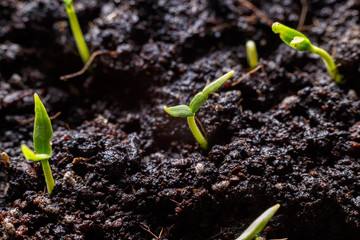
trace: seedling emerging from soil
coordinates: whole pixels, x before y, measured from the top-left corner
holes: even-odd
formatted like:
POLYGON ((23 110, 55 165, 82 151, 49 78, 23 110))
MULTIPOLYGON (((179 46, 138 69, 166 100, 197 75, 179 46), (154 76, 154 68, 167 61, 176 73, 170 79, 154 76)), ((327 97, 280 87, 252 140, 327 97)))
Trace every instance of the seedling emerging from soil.
POLYGON ((258 62, 258 56, 255 42, 251 40, 250 40, 246 42, 246 46, 247 60, 249 66, 251 70, 255 68, 257 66, 258 62))
POLYGON ((242 234, 241 236, 236 239, 237 240, 253 240, 262 230, 277 211, 279 209, 280 205, 281 204, 277 204, 272 207, 268 209, 257 218, 242 234))
POLYGON ((74 8, 72 4, 73 0, 62 0, 64 3, 66 7, 66 12, 67 12, 70 24, 75 40, 78 50, 84 64, 86 64, 88 61, 90 57, 89 51, 83 36, 74 8))
POLYGON ((232 70, 224 75, 218 79, 214 81, 204 88, 202 92, 196 94, 190 103, 189 106, 185 105, 180 105, 172 107, 164 107, 165 112, 174 117, 180 117, 187 118, 188 123, 191 130, 195 138, 203 149, 207 150, 208 143, 207 141, 197 126, 195 120, 195 114, 208 98, 209 95, 213 93, 222 85, 233 75, 234 71, 232 70))
POLYGON ((324 50, 316 46, 312 45, 309 39, 305 35, 298 31, 277 22, 272 25, 273 32, 280 35, 280 37, 286 44, 299 51, 308 51, 319 55, 323 60, 325 64, 327 69, 331 76, 337 83, 341 83, 341 76, 338 71, 336 65, 330 55, 324 50))
POLYGON ((22 151, 26 159, 33 161, 40 161, 44 172, 48 192, 51 193, 54 187, 54 182, 49 163, 48 159, 51 157, 52 148, 50 144, 53 134, 52 126, 49 117, 43 104, 37 94, 34 94, 35 108, 35 117, 33 137, 33 142, 34 144, 35 154, 27 145, 23 144, 21 146, 22 151))

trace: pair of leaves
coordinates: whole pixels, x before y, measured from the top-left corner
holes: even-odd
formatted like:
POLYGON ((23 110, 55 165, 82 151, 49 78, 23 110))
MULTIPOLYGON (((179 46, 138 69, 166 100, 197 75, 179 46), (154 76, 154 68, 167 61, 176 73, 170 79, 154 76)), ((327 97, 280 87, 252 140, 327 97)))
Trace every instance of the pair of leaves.
POLYGON ((52 140, 53 132, 51 122, 45 108, 38 95, 34 93, 35 109, 35 119, 34 126, 33 141, 34 145, 35 153, 28 147, 23 143, 21 146, 22 151, 26 159, 33 161, 39 161, 51 158, 52 149, 50 143, 51 138, 52 140))
POLYGON ((194 116, 195 114, 199 109, 206 101, 207 100, 209 95, 213 93, 222 85, 233 75, 234 71, 232 70, 224 75, 218 79, 214 81, 204 88, 203 91, 195 95, 191 102, 190 102, 189 106, 185 105, 180 105, 172 107, 167 108, 165 105, 164 109, 168 114, 174 117, 183 117, 185 118, 194 116))
POLYGON ((272 29, 274 33, 279 34, 280 37, 286 44, 299 51, 308 51, 312 52, 312 45, 310 41, 305 35, 300 32, 296 30, 286 26, 278 22, 274 22, 272 26, 272 29))

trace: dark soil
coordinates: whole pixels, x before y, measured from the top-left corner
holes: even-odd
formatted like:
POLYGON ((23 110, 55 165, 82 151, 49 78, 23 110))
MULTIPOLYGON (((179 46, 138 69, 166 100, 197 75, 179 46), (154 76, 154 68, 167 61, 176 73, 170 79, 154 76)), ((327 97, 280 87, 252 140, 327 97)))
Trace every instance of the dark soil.
MULTIPOLYGON (((150 232, 162 239, 235 239, 259 215, 270 206, 280 202, 281 207, 261 235, 268 239, 360 239, 360 101, 357 96, 360 92, 360 1, 307 0, 308 7, 304 31, 314 43, 333 53, 345 82, 339 86, 332 81, 321 60, 309 53, 299 53, 282 43, 278 36, 273 34, 267 20, 241 1, 198 0, 190 1, 123 1, 75 0, 75 8, 91 51, 107 49, 117 51, 117 56, 104 55, 96 58, 91 72, 65 82, 59 80, 59 76, 77 71, 82 67, 61 0, 7 0, 0 3, 0 151, 8 154, 10 161, 8 165, 0 161, 0 231, 5 239, 154 239, 150 232), (61 112, 53 121, 53 155, 50 162, 56 184, 51 196, 45 192, 45 182, 40 164, 25 160, 20 149, 20 143, 32 144, 33 95, 39 93, 51 116, 61 112), (210 81, 219 77, 231 69, 235 70, 234 76, 207 101, 197 114, 207 133, 210 143, 209 151, 203 151, 195 141, 184 119, 169 117, 162 107, 185 104, 210 81), (234 87, 230 84, 248 72, 244 44, 249 39, 256 41, 264 70, 253 74, 234 87)), ((300 1, 286 0, 250 1, 270 19, 294 27, 299 23, 302 7, 300 1)))

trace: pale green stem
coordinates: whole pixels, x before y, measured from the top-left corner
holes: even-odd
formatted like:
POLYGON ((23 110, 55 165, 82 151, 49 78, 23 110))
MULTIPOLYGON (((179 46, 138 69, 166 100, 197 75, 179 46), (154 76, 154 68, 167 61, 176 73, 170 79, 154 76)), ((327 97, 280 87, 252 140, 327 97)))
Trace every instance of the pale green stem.
POLYGON ((188 117, 187 119, 190 129, 193 134, 193 135, 203 149, 206 150, 207 148, 207 140, 206 140, 201 132, 197 126, 195 121, 195 117, 193 115, 192 117, 188 117))
POLYGON ((65 4, 66 6, 66 11, 68 15, 70 24, 75 40, 78 50, 84 64, 86 64, 90 58, 90 54, 87 46, 82 33, 75 11, 72 4, 65 4))
POLYGON ((257 66, 258 62, 258 56, 255 42, 251 40, 250 40, 246 42, 246 46, 247 60, 249 66, 251 70, 255 68, 257 66))
POLYGON ((338 70, 332 58, 326 51, 321 48, 312 45, 310 51, 319 55, 323 60, 325 64, 327 69, 331 76, 335 81, 335 82, 340 83, 341 81, 341 76, 338 72, 338 70))
POLYGON ((51 170, 48 159, 44 159, 46 160, 41 160, 41 162, 45 178, 47 186, 48 193, 51 194, 52 191, 54 187, 54 182, 51 170))

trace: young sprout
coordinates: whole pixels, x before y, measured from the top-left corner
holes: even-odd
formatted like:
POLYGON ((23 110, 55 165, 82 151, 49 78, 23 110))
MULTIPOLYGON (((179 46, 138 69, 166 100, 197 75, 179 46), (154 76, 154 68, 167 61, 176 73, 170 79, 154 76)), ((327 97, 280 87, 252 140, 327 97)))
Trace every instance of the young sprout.
POLYGON ((327 69, 331 76, 337 83, 341 83, 341 76, 338 71, 336 65, 330 55, 324 50, 316 46, 312 45, 309 39, 305 35, 298 31, 277 22, 272 25, 273 32, 280 35, 280 37, 286 44, 299 51, 308 51, 319 55, 323 60, 325 64, 327 69))
POLYGON ((67 12, 70 24, 75 40, 78 50, 84 64, 86 64, 88 61, 90 57, 89 51, 83 36, 74 8, 72 4, 73 0, 62 0, 64 3, 66 7, 66 12, 67 12))
POLYGON ((54 182, 49 163, 48 159, 51 157, 52 148, 50 144, 53 134, 52 126, 48 115, 45 108, 38 95, 34 93, 35 109, 35 117, 33 137, 33 141, 35 152, 35 154, 27 145, 23 144, 21 145, 21 149, 26 159, 33 161, 39 161, 41 162, 49 194, 51 193, 54 187, 54 182))
POLYGON ((281 204, 277 204, 268 209, 257 218, 242 234, 241 236, 236 239, 237 240, 253 240, 262 230, 277 211, 279 209, 280 205, 281 204))
POLYGON ((202 92, 196 94, 190 103, 189 106, 185 105, 180 105, 172 107, 164 107, 165 112, 174 117, 180 117, 187 118, 188 123, 189 127, 195 138, 203 149, 206 150, 208 145, 207 141, 197 126, 195 120, 195 114, 208 98, 209 95, 213 93, 222 85, 233 75, 234 71, 232 70, 224 75, 218 79, 214 81, 204 88, 202 92))
POLYGON ((246 42, 246 46, 247 60, 248 64, 251 70, 255 68, 257 66, 258 62, 258 56, 255 42, 253 40, 249 40, 246 42))

